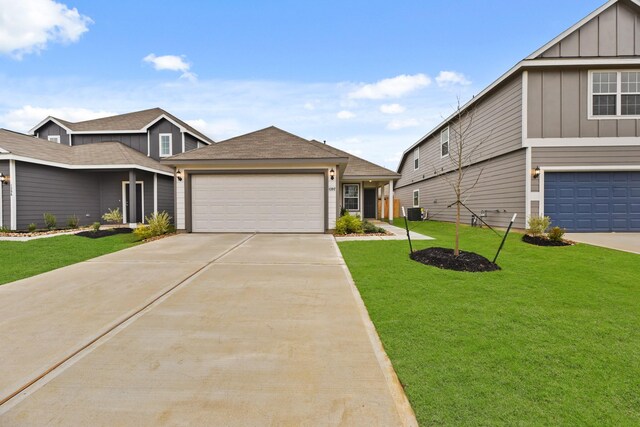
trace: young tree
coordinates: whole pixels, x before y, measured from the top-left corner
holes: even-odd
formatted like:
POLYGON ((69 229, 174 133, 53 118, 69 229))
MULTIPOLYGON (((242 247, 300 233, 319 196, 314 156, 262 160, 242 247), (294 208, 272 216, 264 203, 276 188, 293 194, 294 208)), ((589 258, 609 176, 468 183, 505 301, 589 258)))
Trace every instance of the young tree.
POLYGON ((461 211, 461 206, 478 183, 483 172, 484 168, 480 168, 475 179, 465 180, 466 175, 470 170, 479 149, 490 136, 490 131, 485 135, 481 135, 477 132, 474 133, 474 122, 475 108, 463 110, 458 99, 455 116, 450 125, 447 137, 448 141, 445 145, 443 141, 443 135, 441 135, 441 155, 446 156, 452 168, 451 173, 446 173, 442 175, 445 180, 452 188, 455 195, 455 201, 451 206, 455 205, 456 211, 454 256, 459 256, 459 235, 461 211))

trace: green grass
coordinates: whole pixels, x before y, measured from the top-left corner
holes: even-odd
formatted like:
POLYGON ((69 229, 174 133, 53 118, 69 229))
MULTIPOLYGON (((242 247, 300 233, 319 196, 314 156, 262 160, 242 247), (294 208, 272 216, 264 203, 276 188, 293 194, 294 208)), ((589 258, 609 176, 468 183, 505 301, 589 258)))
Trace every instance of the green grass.
POLYGON ((38 274, 126 248, 139 243, 136 235, 132 234, 120 234, 103 238, 93 239, 70 235, 65 235, 57 237, 45 238, 23 242, 0 241, 0 258, 1 262, 0 275, 0 285, 6 283, 38 274))
MULTIPOLYGON (((510 234, 498 261, 502 271, 486 273, 465 273, 442 270, 409 260, 407 241, 341 242, 339 246, 421 425, 640 425, 640 256, 586 245, 567 247, 537 247, 520 242, 521 234, 510 234)), ((492 259, 501 241, 491 230, 465 227, 461 234, 461 248, 492 259)), ((414 248, 433 246, 452 247, 454 226, 448 223, 427 222, 412 224, 415 230, 438 240, 414 242, 414 248)))

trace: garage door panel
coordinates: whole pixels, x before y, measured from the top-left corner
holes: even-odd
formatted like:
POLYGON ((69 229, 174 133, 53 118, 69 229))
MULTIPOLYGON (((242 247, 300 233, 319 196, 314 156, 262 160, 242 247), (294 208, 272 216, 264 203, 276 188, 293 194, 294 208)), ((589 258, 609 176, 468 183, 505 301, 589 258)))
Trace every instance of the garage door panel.
POLYGON ((554 225, 558 225, 570 231, 640 231, 640 172, 568 172, 564 173, 545 173, 545 215, 550 216, 554 225))
POLYGON ((193 175, 192 180, 192 231, 197 232, 324 232, 324 174, 239 174, 237 175, 193 175))

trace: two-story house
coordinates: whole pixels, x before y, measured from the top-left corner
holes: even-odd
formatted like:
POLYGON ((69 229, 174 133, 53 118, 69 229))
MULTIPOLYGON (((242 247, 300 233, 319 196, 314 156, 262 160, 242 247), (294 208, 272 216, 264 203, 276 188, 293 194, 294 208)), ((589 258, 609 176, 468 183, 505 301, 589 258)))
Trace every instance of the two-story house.
POLYGON ((146 110, 75 123, 49 116, 29 131, 32 136, 0 129, 0 226, 12 229, 24 229, 33 222, 42 228, 43 213, 50 212, 57 216, 60 225, 64 225, 69 217, 76 215, 82 225, 102 220, 100 215, 110 209, 120 208, 125 223, 144 222, 144 218, 153 212, 166 211, 174 217, 174 169, 160 163, 160 159, 211 144, 212 140, 183 121, 159 108, 146 110))
MULTIPOLYGON (((466 138, 467 147, 479 146, 464 177, 467 189, 479 178, 476 186, 464 196, 464 203, 491 225, 506 226, 513 213, 518 213, 517 227, 524 228, 528 217, 542 215, 550 216, 554 224, 575 232, 602 231, 640 231, 640 2, 635 0, 611 0, 520 62, 460 108, 464 119, 469 112, 474 119, 466 138)), ((405 207, 418 206, 428 209, 430 218, 447 221, 455 220, 455 196, 448 182, 455 173, 450 157, 456 146, 457 114, 453 114, 405 151, 398 168, 402 176, 396 184, 396 195, 405 207)), ((463 209, 465 221, 470 221, 472 215, 463 209)))

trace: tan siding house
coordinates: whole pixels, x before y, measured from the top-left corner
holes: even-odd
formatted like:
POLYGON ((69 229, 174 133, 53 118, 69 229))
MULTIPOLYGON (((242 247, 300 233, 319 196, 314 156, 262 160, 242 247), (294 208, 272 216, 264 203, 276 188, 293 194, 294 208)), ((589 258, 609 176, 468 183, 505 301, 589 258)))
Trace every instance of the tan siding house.
MULTIPOLYGON (((518 64, 462 107, 463 112, 472 112, 474 122, 468 140, 468 147, 482 140, 482 145, 474 155, 466 179, 472 183, 482 171, 478 185, 465 199, 465 204, 492 225, 506 225, 513 213, 518 213, 517 227, 524 228, 528 217, 548 214, 555 224, 576 232, 601 231, 640 231, 640 2, 633 0, 611 0, 518 64)), ((396 186, 396 194, 406 208, 413 206, 417 195, 419 206, 427 209, 431 219, 450 221, 454 219, 454 207, 447 208, 456 198, 446 178, 452 173, 452 162, 443 156, 443 143, 447 138, 447 128, 456 125, 456 115, 448 118, 404 152, 398 170, 402 176, 396 186), (413 160, 419 152, 418 168, 413 160)), ((471 221, 468 213, 464 221, 471 221)))

